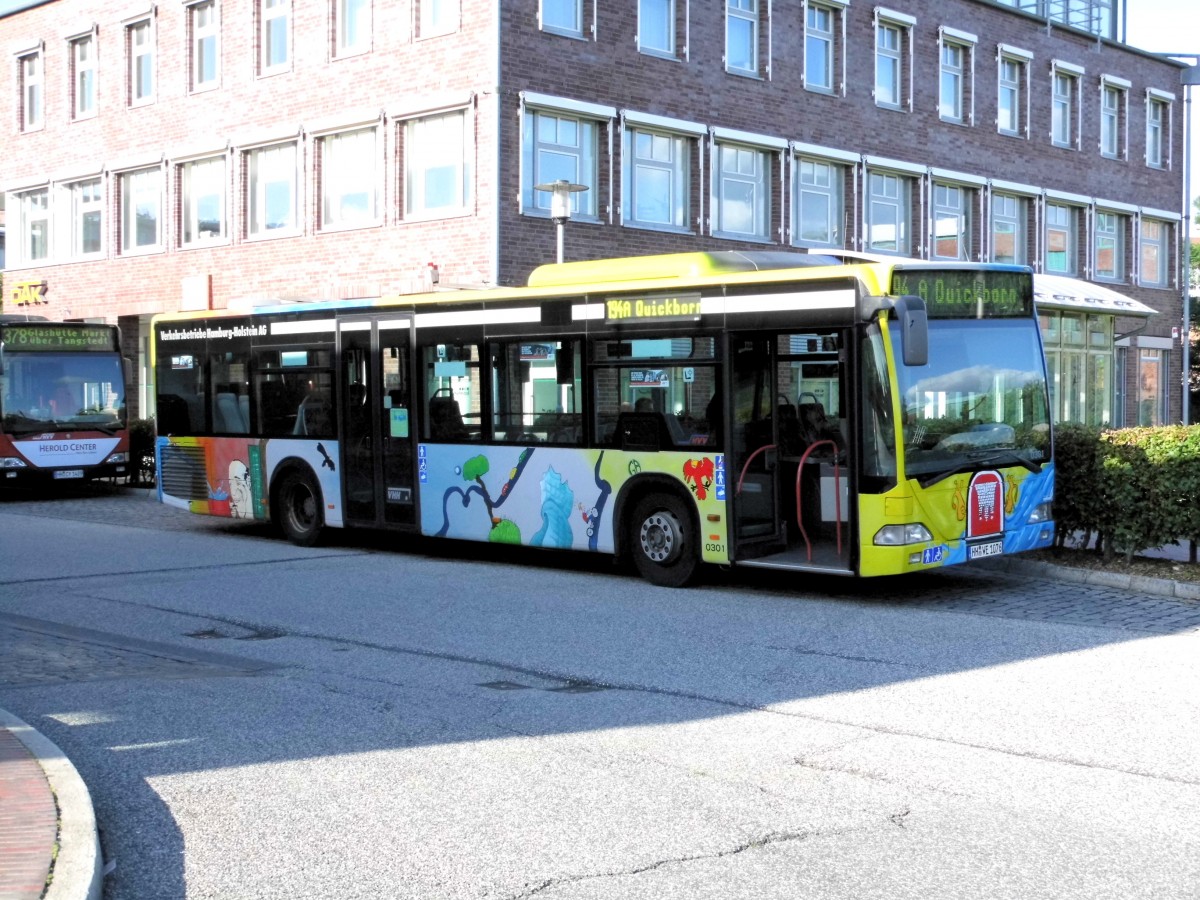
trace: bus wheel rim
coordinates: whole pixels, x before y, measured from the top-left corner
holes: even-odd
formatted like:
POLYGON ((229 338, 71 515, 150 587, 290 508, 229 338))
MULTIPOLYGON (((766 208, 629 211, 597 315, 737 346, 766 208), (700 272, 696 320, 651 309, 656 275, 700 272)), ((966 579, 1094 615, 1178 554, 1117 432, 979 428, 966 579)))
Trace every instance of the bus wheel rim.
POLYGON ((667 511, 658 511, 647 517, 642 524, 639 536, 641 548, 646 557, 659 564, 668 564, 678 555, 681 531, 679 521, 667 511))

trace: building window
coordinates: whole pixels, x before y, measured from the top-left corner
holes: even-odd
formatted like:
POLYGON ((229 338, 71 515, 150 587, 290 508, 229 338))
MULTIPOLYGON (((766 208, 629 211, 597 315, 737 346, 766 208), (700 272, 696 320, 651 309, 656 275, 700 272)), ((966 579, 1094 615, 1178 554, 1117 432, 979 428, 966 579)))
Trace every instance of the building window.
POLYGON ((297 198, 297 145, 293 142, 252 150, 247 153, 247 193, 246 202, 248 210, 247 235, 251 237, 261 237, 295 232, 298 227, 297 198))
POLYGON ((1028 74, 1028 63, 1026 59, 1013 56, 1001 55, 999 62, 998 87, 998 113, 997 126, 1000 133, 1008 135, 1019 136, 1026 133, 1026 117, 1024 105, 1025 87, 1028 74))
POLYGON ((802 157, 797 160, 797 176, 795 180, 793 243, 800 246, 815 246, 842 247, 841 226, 843 215, 842 194, 843 172, 842 167, 821 159, 802 157))
POLYGON ((766 151, 749 147, 720 143, 716 147, 714 158, 716 172, 714 180, 714 233, 723 236, 764 240, 768 239, 769 201, 769 158, 766 151))
POLYGON ((260 74, 272 74, 287 70, 290 65, 291 54, 290 47, 291 0, 259 0, 259 42, 259 64, 260 74))
POLYGON ((1127 159, 1126 136, 1127 91, 1124 86, 1106 79, 1102 80, 1100 98, 1100 151, 1103 156, 1116 159, 1127 159))
POLYGON ((758 55, 759 27, 759 0, 726 0, 726 70, 738 74, 759 75, 758 55))
POLYGON ((957 186, 935 183, 933 187, 934 202, 933 217, 933 257, 939 259, 969 260, 971 256, 971 236, 970 195, 967 189, 957 186))
POLYGON ((626 128, 623 155, 627 163, 623 200, 624 222, 629 225, 656 228, 686 229, 689 215, 689 139, 679 135, 632 128, 626 128))
POLYGON ((1167 396, 1169 351, 1161 349, 1138 347, 1137 424, 1144 427, 1160 426, 1167 422, 1167 396))
POLYGON ((190 6, 188 10, 191 35, 191 74, 192 90, 197 91, 217 87, 219 50, 219 25, 215 0, 206 0, 190 6))
POLYGON ((837 11, 832 7, 810 2, 806 5, 804 56, 804 85, 807 89, 833 94, 837 44, 835 31, 837 11))
POLYGON ((638 0, 638 29, 637 33, 638 47, 640 52, 674 58, 676 53, 676 23, 675 0, 638 0))
POLYGON ((540 0, 540 27, 545 31, 575 37, 583 37, 582 0, 540 0))
POLYGON ((915 20, 900 18, 898 14, 889 14, 899 17, 894 19, 877 15, 875 26, 875 86, 874 93, 876 105, 892 109, 911 108, 911 92, 905 81, 906 67, 904 59, 911 49, 911 30, 915 20))
POLYGON ((94 34, 89 34, 70 41, 70 49, 72 70, 71 87, 72 116, 76 120, 90 117, 96 113, 97 85, 96 39, 94 34))
POLYGON ((49 256, 50 221, 49 191, 45 188, 18 194, 20 222, 19 227, 21 238, 20 250, 16 254, 18 263, 31 264, 47 260, 49 256))
POLYGON ((22 131, 31 131, 42 128, 44 122, 44 97, 43 56, 41 50, 19 57, 20 91, 20 125, 22 131))
POLYGON ((908 255, 910 251, 911 220, 912 216, 909 180, 899 175, 880 173, 870 173, 869 179, 868 217, 867 226, 867 249, 885 253, 908 255))
POLYGON ((367 52, 370 48, 372 25, 372 0, 335 0, 335 56, 340 57, 367 52))
POLYGON ((1097 212, 1095 219, 1095 251, 1096 255, 1095 274, 1096 279, 1113 280, 1123 280, 1125 273, 1124 253, 1125 247, 1125 217, 1109 212, 1097 212))
POLYGON ((973 41, 950 40, 942 36, 940 50, 939 95, 939 117, 944 121, 961 124, 970 124, 972 117, 973 41))
POLYGON ((127 254, 155 250, 161 247, 162 172, 159 166, 122 174, 119 179, 121 195, 121 252, 127 254))
POLYGON ((1052 80, 1052 116, 1051 139, 1055 146, 1077 149, 1078 128, 1075 120, 1077 115, 1079 90, 1079 77, 1073 72, 1055 68, 1052 80))
POLYGON ((459 111, 448 114, 407 122, 405 141, 406 173, 405 210, 409 217, 441 216, 464 211, 470 199, 469 137, 466 112, 459 111))
POLYGON ((180 243, 184 248, 225 240, 227 234, 226 199, 227 193, 226 160, 224 155, 186 163, 180 165, 180 243))
POLYGON ((1046 230, 1045 251, 1045 270, 1049 273, 1067 275, 1075 275, 1077 271, 1076 256, 1075 219, 1076 215, 1074 207, 1051 203, 1046 206, 1045 226, 1046 230))
POLYGON ((1168 287, 1168 247, 1169 225, 1161 221, 1142 218, 1140 230, 1140 283, 1146 286, 1157 287, 1168 287))
POLYGON ((323 137, 320 141, 321 163, 322 227, 326 228, 370 225, 379 222, 378 183, 379 154, 377 138, 378 130, 373 127, 351 132, 323 137))
POLYGON ((1047 310, 1039 313, 1050 392, 1052 418, 1056 422, 1068 422, 1100 427, 1114 426, 1114 371, 1113 316, 1085 314, 1047 310))
POLYGON ((588 190, 571 193, 572 216, 593 220, 597 219, 598 187, 597 166, 598 122, 556 111, 527 110, 524 119, 522 162, 523 166, 523 209, 530 211, 538 211, 549 214, 551 206, 551 192, 535 190, 535 185, 563 180, 586 186, 588 190))
POLYGON ((1168 104, 1162 100, 1152 98, 1147 101, 1146 126, 1146 165, 1157 168, 1168 168, 1168 163, 1167 155, 1164 151, 1164 137, 1168 116, 1168 104))
POLYGON ((94 257, 103 254, 103 221, 104 201, 101 179, 95 178, 73 184, 68 187, 71 206, 71 253, 74 258, 94 257))
POLYGON ((459 0, 418 0, 417 34, 419 38, 425 38, 455 33, 459 28, 460 17, 459 0))
POLYGON ((155 92, 154 75, 155 61, 153 23, 148 19, 127 26, 128 96, 130 106, 153 102, 155 92))
POLYGON ((991 257, 994 262, 1021 265, 1028 263, 1026 227, 1028 202, 1023 198, 1016 195, 994 194, 992 198, 992 230, 991 257))

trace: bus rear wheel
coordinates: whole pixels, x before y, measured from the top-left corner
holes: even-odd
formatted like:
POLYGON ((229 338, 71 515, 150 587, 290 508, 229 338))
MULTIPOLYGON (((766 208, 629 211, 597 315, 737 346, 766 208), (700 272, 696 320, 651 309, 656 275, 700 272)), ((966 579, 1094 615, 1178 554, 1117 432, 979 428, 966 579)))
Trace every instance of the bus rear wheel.
POLYGON ((634 530, 630 551, 639 574, 648 581, 659 586, 678 587, 686 585, 695 574, 699 563, 698 546, 686 507, 678 498, 666 493, 648 495, 640 500, 634 508, 632 522, 634 530))
POLYGON ((277 519, 281 530, 286 538, 298 546, 311 547, 319 541, 323 528, 322 503, 320 489, 311 473, 298 469, 293 469, 284 475, 278 489, 277 500, 277 519))

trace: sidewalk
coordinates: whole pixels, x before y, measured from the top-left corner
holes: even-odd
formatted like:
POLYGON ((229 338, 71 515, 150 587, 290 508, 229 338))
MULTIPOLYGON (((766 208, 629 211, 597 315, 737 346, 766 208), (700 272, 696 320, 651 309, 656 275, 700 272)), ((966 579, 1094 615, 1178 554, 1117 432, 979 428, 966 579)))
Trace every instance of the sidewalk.
POLYGON ((58 747, 23 721, 0 708, 0 900, 99 900, 102 888, 102 861, 90 795, 78 772, 58 747))

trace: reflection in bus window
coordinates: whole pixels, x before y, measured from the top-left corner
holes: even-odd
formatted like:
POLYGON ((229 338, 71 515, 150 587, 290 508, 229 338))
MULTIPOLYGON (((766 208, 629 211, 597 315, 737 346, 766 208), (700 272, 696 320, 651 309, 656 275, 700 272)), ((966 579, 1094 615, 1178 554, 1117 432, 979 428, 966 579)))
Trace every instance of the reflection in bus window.
MULTIPOLYGON (((887 364, 879 324, 871 324, 862 345, 863 372, 862 377, 862 408, 863 459, 862 472, 864 479, 881 478, 893 481, 896 475, 895 442, 891 395, 887 374, 887 364)), ((864 488, 871 486, 881 488, 887 485, 864 480, 864 488)))
POLYGON ((582 420, 579 411, 581 380, 580 341, 545 341, 515 340, 488 346, 492 362, 493 439, 500 441, 578 445, 582 443, 582 420))

